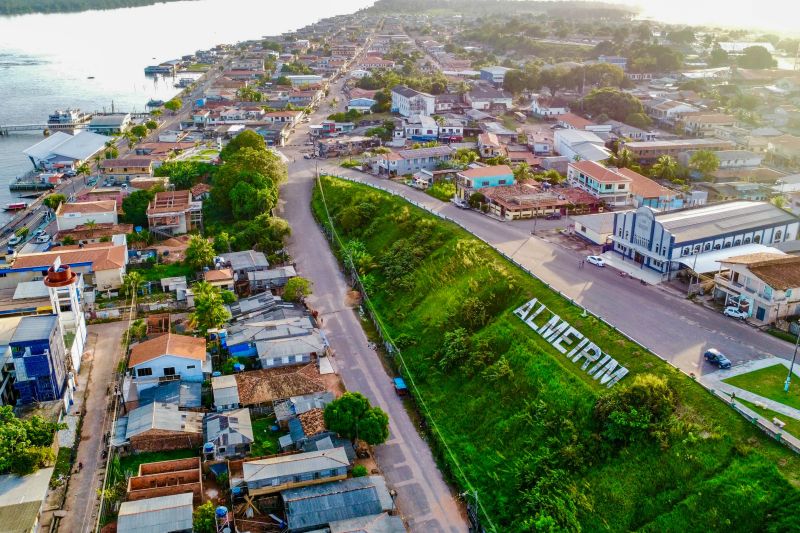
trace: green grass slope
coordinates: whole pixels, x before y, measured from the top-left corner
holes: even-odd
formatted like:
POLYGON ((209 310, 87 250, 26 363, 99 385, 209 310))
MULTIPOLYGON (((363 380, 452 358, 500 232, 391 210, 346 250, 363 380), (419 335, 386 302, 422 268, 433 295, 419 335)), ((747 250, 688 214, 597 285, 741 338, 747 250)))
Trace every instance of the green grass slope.
MULTIPOLYGON (((416 385, 414 393, 433 436, 430 443, 444 472, 462 489, 477 488, 482 506, 497 531, 787 531, 795 529, 800 511, 800 458, 764 435, 697 384, 592 317, 582 318, 576 308, 456 225, 442 221, 396 197, 351 182, 326 177, 321 180, 325 199, 336 229, 352 255, 375 310, 403 354, 405 377, 416 385), (640 375, 652 374, 665 380, 675 399, 674 413, 645 432, 631 429, 629 439, 622 443, 613 439, 599 420, 594 403, 610 391, 554 349, 511 312, 535 296, 631 371, 612 391, 625 390, 640 375)), ((320 190, 316 188, 312 206, 318 221, 328 224, 320 190)))

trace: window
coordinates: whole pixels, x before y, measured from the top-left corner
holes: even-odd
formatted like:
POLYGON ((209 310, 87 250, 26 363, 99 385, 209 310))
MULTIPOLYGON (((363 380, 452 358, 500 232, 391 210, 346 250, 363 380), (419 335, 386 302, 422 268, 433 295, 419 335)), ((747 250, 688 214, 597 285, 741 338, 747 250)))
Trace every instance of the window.
POLYGON ((709 251, 711 248, 711 243, 706 242, 704 246, 704 251, 709 251))
POLYGON ((773 242, 781 242, 782 235, 782 231, 780 230, 776 230, 773 238, 773 242))
POLYGON ((761 242, 761 235, 759 234, 757 235, 755 235, 753 239, 753 242, 758 244, 759 243, 761 242))
POLYGON ((621 189, 625 189, 625 184, 619 184, 618 187, 618 189, 623 190, 621 189))
POLYGON ((504 179, 500 180, 499 179, 499 183, 500 185, 504 185, 506 184, 506 180, 504 179))
POLYGON ((610 184, 606 184, 604 188, 606 189, 604 190, 610 190, 612 189, 612 185, 610 184))
POLYGON ((751 238, 748 236, 749 237, 745 237, 743 242, 745 243, 743 244, 749 244, 751 242, 751 238))
POLYGON ((163 373, 164 371, 164 376, 172 376, 176 374, 175 369, 174 367, 165 367, 163 373))
POLYGON ((140 377, 151 376, 152 374, 152 368, 140 368, 138 369, 137 370, 137 376, 140 377))
POLYGON ((185 368, 190 369, 195 369, 196 367, 196 365, 189 365, 185 368))

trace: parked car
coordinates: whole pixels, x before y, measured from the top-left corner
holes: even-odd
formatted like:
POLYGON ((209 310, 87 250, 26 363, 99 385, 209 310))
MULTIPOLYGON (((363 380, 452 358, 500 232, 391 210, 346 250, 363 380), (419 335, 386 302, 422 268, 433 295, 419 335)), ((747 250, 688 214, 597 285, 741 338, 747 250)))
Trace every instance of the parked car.
POLYGON ((35 232, 34 232, 33 236, 35 237, 39 237, 39 236, 44 234, 45 232, 45 230, 44 229, 40 229, 35 232))
POLYGON ((8 241, 8 245, 11 246, 15 246, 21 242, 22 242, 22 237, 15 235, 8 241))
POLYGON ((562 216, 560 212, 553 212, 546 215, 545 220, 559 220, 563 217, 562 216))
POLYGON ((312 159, 313 157, 313 155, 311 154, 305 154, 303 155, 304 159, 312 159))
POLYGON ((49 242, 50 238, 51 238, 50 235, 46 234, 42 234, 38 236, 37 235, 35 242, 41 244, 49 242))
POLYGON ((749 315, 747 312, 742 310, 737 307, 733 306, 729 306, 724 309, 724 315, 730 317, 738 319, 745 320, 749 315))
POLYGON ((731 368, 732 363, 727 357, 717 350, 712 348, 706 351, 704 355, 705 360, 717 366, 721 369, 727 369, 731 368))
POLYGON ((77 176, 77 172, 74 170, 71 169, 64 172, 65 176, 72 178, 77 176))
POLYGON ((601 267, 605 267, 605 263, 602 257, 598 256, 587 256, 586 259, 587 262, 596 266, 601 267))
POLYGON ((460 198, 455 197, 451 200, 456 206, 462 209, 467 209, 469 208, 469 204, 467 202, 460 198))

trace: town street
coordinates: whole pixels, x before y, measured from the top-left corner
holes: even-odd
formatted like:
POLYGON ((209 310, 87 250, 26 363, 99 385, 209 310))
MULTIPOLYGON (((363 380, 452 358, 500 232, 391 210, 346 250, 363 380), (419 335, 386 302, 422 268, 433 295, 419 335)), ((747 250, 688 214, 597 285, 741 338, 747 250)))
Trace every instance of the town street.
POLYGON ((322 326, 334 352, 336 367, 348 390, 361 392, 388 413, 390 420, 390 437, 387 443, 376 448, 376 459, 389 483, 398 493, 397 506, 413 531, 426 532, 465 532, 467 527, 462 508, 456 501, 453 492, 444 480, 425 441, 421 437, 406 411, 400 398, 395 395, 392 383, 377 354, 370 346, 357 314, 345 301, 350 287, 342 274, 325 238, 314 220, 310 210, 311 195, 314 184, 314 160, 304 160, 297 149, 284 150, 289 158, 289 180, 281 189, 281 214, 291 224, 292 234, 287 246, 300 274, 313 282, 313 295, 307 299, 311 307, 318 311, 323 320, 322 326), (297 162, 290 161, 293 155, 297 162))
POLYGON ((77 401, 76 405, 84 414, 78 448, 72 475, 70 479, 63 509, 66 513, 59 524, 58 530, 64 532, 82 532, 94 530, 97 507, 100 502, 96 491, 102 488, 102 478, 101 473, 105 468, 105 460, 101 458, 101 451, 105 448, 104 435, 111 430, 112 413, 110 409, 116 369, 122 354, 121 343, 122 335, 127 325, 127 320, 88 326, 87 346, 78 381, 78 394, 83 396, 82 401, 77 401), (80 471, 76 471, 79 463, 84 466, 80 471))

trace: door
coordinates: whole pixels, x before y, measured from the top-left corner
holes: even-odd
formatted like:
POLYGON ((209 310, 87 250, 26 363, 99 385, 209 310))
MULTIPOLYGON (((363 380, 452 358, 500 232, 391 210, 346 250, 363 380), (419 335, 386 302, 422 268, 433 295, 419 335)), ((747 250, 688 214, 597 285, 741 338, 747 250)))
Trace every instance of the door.
POLYGON ((634 259, 635 262, 640 264, 644 264, 644 257, 641 253, 637 252, 635 252, 634 259))
POLYGON ((764 308, 759 306, 756 311, 756 319, 760 321, 763 321, 765 317, 766 311, 764 308))

